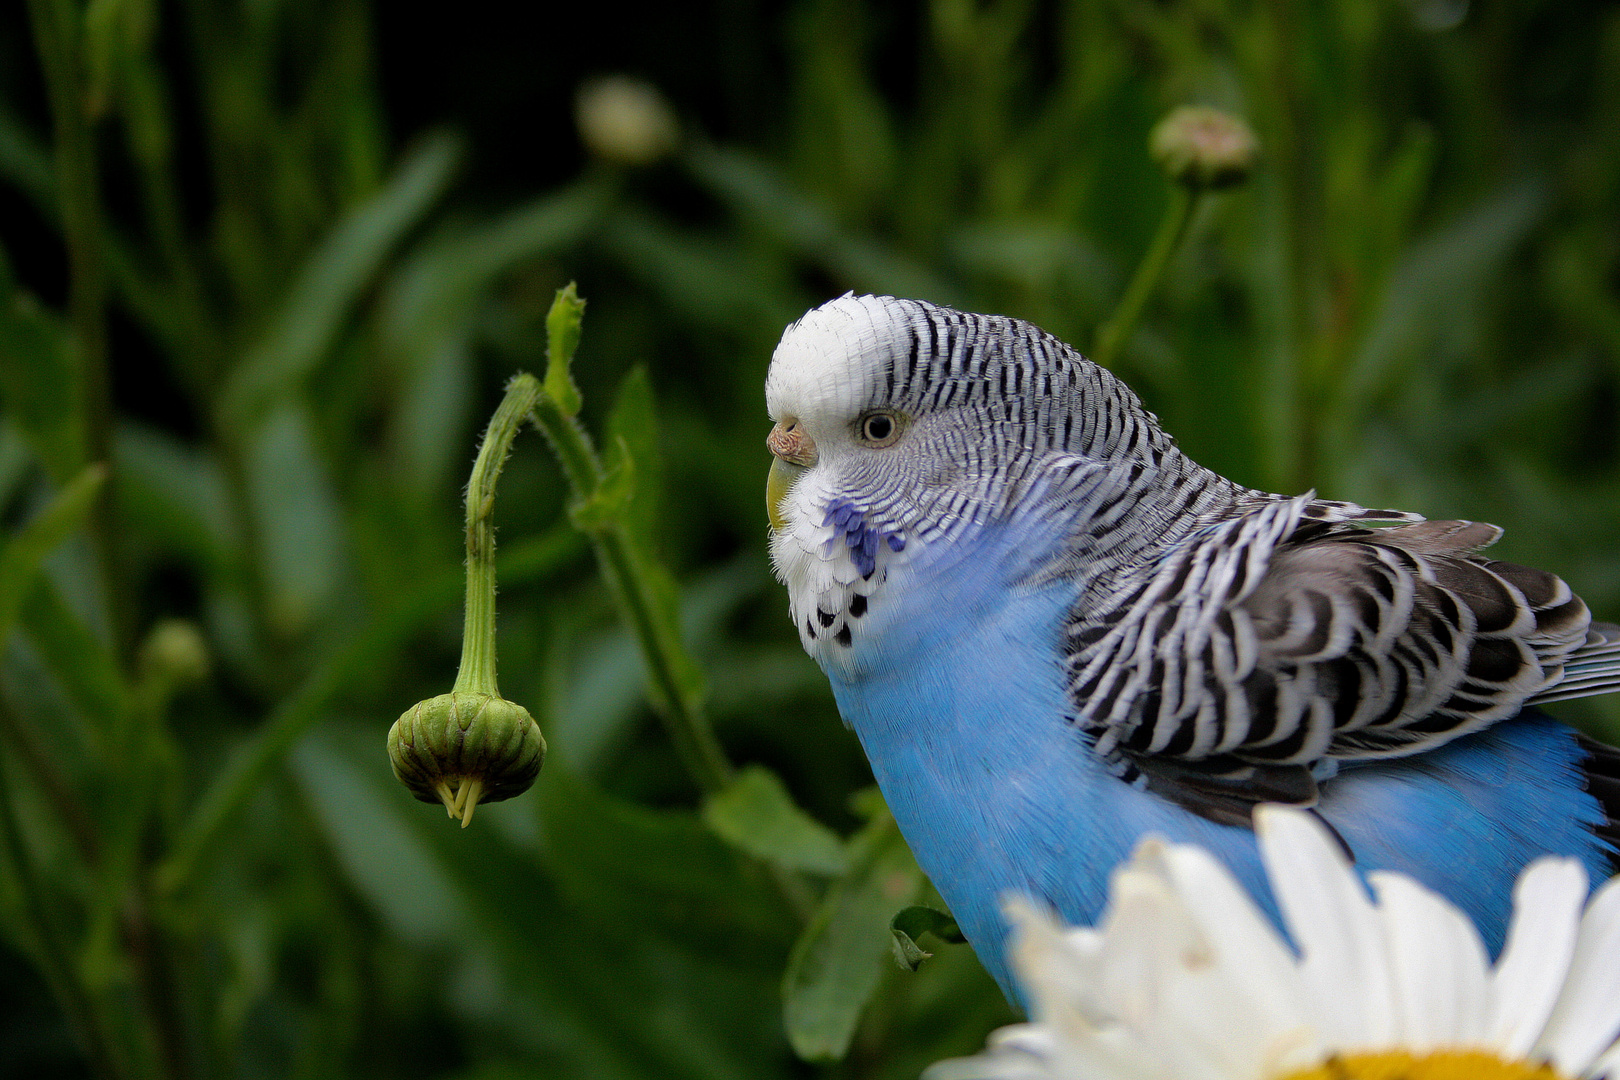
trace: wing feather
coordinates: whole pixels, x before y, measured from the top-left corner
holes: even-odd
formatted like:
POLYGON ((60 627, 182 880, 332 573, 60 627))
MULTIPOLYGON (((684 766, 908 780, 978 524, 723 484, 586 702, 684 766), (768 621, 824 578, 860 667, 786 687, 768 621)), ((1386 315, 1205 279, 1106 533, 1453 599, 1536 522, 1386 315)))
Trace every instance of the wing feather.
POLYGON ((1075 615, 1069 627, 1071 691, 1080 721, 1101 754, 1122 759, 1156 791, 1184 793, 1189 807, 1216 817, 1229 814, 1247 779, 1268 778, 1253 789, 1254 801, 1308 789, 1292 770, 1326 775, 1340 762, 1415 754, 1514 714, 1527 702, 1548 702, 1620 689, 1620 627, 1591 623, 1585 604, 1554 574, 1482 557, 1502 531, 1484 522, 1438 521, 1306 497, 1269 501, 1209 526, 1176 547, 1110 610, 1075 615))

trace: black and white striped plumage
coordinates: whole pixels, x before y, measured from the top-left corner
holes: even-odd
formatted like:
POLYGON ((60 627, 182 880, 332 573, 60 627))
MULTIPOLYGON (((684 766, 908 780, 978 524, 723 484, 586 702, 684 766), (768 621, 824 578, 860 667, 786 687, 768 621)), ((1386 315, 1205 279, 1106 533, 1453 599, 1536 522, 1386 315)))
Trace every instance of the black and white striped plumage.
POLYGON ((1060 579, 1076 589, 1059 654, 1066 667, 1074 723, 1115 773, 1218 820, 1243 820, 1255 801, 1314 802, 1317 782, 1348 762, 1417 754, 1516 713, 1526 704, 1620 688, 1620 628, 1592 624, 1585 604, 1555 575, 1492 560, 1480 553, 1501 535, 1496 527, 1255 491, 1235 484, 1187 459, 1125 384, 1029 323, 885 297, 846 297, 814 312, 785 335, 766 391, 780 422, 790 402, 825 443, 872 410, 890 411, 910 428, 894 446, 874 451, 850 443, 793 489, 793 510, 772 543, 807 648, 825 663, 839 663, 858 623, 848 605, 876 603, 889 571, 917 553, 904 545, 950 544, 963 529, 1058 523, 1064 542, 1021 570, 1012 587, 1060 579))

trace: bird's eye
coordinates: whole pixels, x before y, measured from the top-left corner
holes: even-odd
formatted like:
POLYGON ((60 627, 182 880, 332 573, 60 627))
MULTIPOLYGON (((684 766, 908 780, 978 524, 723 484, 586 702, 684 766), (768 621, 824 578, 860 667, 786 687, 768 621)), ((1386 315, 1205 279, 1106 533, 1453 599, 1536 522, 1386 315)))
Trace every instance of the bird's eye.
POLYGON ((864 415, 857 421, 858 441, 870 447, 880 448, 892 445, 898 438, 901 432, 901 425, 898 417, 891 413, 883 412, 875 412, 864 415))

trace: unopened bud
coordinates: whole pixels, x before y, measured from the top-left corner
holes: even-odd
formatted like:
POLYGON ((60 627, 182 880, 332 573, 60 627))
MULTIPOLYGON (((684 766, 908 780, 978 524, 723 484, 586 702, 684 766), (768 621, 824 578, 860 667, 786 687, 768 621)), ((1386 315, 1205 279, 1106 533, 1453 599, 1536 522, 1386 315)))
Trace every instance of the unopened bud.
POLYGON ((1258 150, 1257 141, 1252 131, 1242 119, 1206 106, 1182 106, 1174 110, 1153 129, 1150 138, 1150 155, 1173 181, 1195 189, 1215 189, 1242 183, 1251 172, 1258 150))
POLYGON ((485 692, 448 693, 417 703, 400 716, 389 732, 388 748, 395 775, 421 801, 442 803, 452 818, 460 818, 463 826, 469 825, 475 808, 480 802, 497 802, 519 795, 533 785, 545 757, 546 744, 538 726, 526 708, 485 692))
POLYGON ((679 133, 676 119, 661 93, 650 83, 626 76, 618 75, 599 78, 585 84, 579 91, 576 103, 576 118, 582 140, 591 152, 602 159, 624 165, 641 166, 649 165, 672 153, 678 145, 679 133))
POLYGON ((210 670, 209 650, 197 626, 189 620, 170 618, 156 623, 140 646, 139 659, 143 675, 175 688, 193 685, 206 679, 210 670))

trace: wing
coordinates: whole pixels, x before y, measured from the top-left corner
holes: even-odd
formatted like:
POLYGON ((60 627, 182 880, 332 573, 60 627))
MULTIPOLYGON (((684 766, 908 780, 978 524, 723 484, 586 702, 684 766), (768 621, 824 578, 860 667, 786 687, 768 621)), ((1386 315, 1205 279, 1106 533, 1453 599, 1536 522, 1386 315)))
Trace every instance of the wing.
POLYGON ((1515 713, 1528 701, 1604 692, 1620 685, 1620 632, 1591 631, 1587 606, 1554 574, 1487 559, 1478 553, 1501 535, 1495 525, 1428 520, 1304 498, 1269 502, 1184 541, 1108 618, 1071 624, 1071 688, 1081 723, 1123 774, 1219 820, 1244 803, 1274 800, 1309 804, 1316 792, 1309 778, 1331 772, 1338 762, 1416 754, 1515 713))

